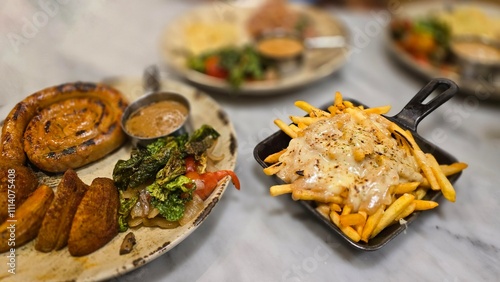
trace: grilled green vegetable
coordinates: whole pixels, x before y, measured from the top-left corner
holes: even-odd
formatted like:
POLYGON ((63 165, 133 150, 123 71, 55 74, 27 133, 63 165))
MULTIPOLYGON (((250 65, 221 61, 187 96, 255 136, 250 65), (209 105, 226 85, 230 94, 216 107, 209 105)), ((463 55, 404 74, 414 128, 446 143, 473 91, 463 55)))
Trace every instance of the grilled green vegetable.
MULTIPOLYGON (((186 170, 186 157, 191 156, 200 161, 205 160, 206 150, 211 147, 220 135, 216 130, 207 125, 203 126, 191 134, 191 138, 186 134, 180 136, 161 138, 145 147, 140 147, 133 149, 129 160, 121 160, 116 163, 113 173, 113 178, 118 188, 122 191, 144 185, 151 205, 159 210, 161 216, 170 221, 176 221, 183 217, 186 203, 191 200, 196 186, 191 179, 185 176, 186 170)), ((127 222, 133 206, 140 200, 138 196, 127 199, 123 198, 123 192, 120 193, 119 225, 121 233, 129 228, 127 222)))

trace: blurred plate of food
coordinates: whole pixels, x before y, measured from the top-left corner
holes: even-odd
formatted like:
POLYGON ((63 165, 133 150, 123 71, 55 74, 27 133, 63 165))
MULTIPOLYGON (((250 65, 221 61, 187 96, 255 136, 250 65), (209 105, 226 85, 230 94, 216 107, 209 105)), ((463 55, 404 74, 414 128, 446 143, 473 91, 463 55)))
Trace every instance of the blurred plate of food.
POLYGON ((189 133, 188 142, 197 139, 212 147, 189 161, 190 155, 185 137, 179 136, 163 139, 141 148, 134 146, 120 131, 119 121, 125 106, 145 95, 141 79, 118 77, 99 83, 68 83, 45 89, 27 97, 6 117, 3 128, 0 166, 1 192, 0 205, 3 211, 0 215, 2 237, 13 233, 15 244, 5 241, 0 244, 2 255, 11 255, 11 270, 0 275, 2 281, 91 281, 111 279, 138 268, 172 249, 186 238, 202 224, 220 200, 229 184, 236 162, 237 150, 236 135, 231 121, 216 101, 194 88, 175 81, 161 80, 161 91, 172 91, 182 94, 190 103, 190 121, 195 131, 189 133), (99 143, 116 131, 118 135, 106 154, 84 165, 74 165, 78 160, 86 159, 84 150, 91 149, 90 156, 100 153, 99 143), (157 194, 163 186, 156 189, 157 171, 172 168, 177 167, 169 176, 179 175, 167 183, 183 189, 157 194), (40 159, 36 159, 37 151, 26 158, 19 140, 29 132, 28 143, 42 142, 39 149, 49 148, 50 152, 40 159), (61 157, 55 164, 60 166, 66 158, 71 158, 68 169, 49 163, 50 172, 41 168, 54 155, 61 157), (71 143, 75 140, 82 145, 72 145, 59 154, 59 145, 71 143), (95 203, 103 207, 109 207, 108 199, 114 201, 114 209, 101 210, 95 203), (13 210, 10 195, 7 201, 7 190, 16 194, 13 210), (45 130, 32 131, 39 123, 45 130), (90 210, 80 212, 90 201, 90 210), (15 225, 15 232, 7 228, 10 223, 15 225), (88 228, 103 231, 97 234, 88 228), (105 197, 104 190, 113 194, 105 197), (209 137, 213 142, 205 143, 209 137), (83 197, 75 199, 77 193, 83 197), (94 245, 97 237, 99 245, 94 245))
POLYGON ((483 2, 466 2, 462 3, 434 2, 428 2, 407 3, 398 9, 388 28, 388 50, 398 62, 425 78, 446 77, 456 81, 463 93, 472 94, 483 100, 500 100, 500 6, 496 4, 483 2))
POLYGON ((227 93, 255 95, 275 93, 279 93, 314 82, 337 71, 345 64, 348 53, 348 44, 343 44, 328 48, 308 48, 307 41, 313 38, 341 39, 346 43, 349 39, 346 27, 336 18, 312 6, 290 4, 282 0, 274 0, 245 5, 247 1, 239 1, 228 3, 217 1, 211 4, 203 5, 182 15, 166 27, 161 37, 161 53, 166 64, 192 83, 209 89, 227 93))

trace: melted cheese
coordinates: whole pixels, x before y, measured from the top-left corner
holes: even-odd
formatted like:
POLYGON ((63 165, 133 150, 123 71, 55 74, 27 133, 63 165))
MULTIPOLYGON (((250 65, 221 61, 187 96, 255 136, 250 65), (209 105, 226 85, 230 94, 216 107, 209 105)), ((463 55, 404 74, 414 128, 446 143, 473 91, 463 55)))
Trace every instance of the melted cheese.
POLYGON ((374 114, 367 114, 361 111, 341 114, 328 118, 319 120, 303 130, 303 135, 291 140, 287 150, 278 160, 283 163, 283 167, 276 175, 288 183, 292 183, 292 189, 298 188, 324 192, 326 194, 347 195, 347 204, 352 205, 354 211, 363 210, 371 214, 382 204, 388 204, 392 203, 389 186, 411 181, 422 181, 420 170, 414 158, 409 152, 399 145, 388 130, 390 122, 380 115, 374 114))

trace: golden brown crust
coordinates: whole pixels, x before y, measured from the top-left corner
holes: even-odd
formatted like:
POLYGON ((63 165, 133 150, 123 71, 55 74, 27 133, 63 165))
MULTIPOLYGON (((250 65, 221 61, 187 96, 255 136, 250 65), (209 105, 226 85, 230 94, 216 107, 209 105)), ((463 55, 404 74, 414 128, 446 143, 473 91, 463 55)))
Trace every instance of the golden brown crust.
POLYGON ((11 194, 15 192, 15 198, 12 198, 14 207, 19 207, 38 186, 38 180, 36 176, 30 168, 24 166, 3 164, 0 163, 0 223, 2 223, 8 218, 9 190, 11 194))
POLYGON ((95 178, 84 196, 77 210, 72 224, 68 241, 68 249, 71 255, 76 256, 82 256, 87 255, 97 250, 106 244, 114 237, 118 234, 118 218, 119 198, 118 191, 112 179, 107 178, 95 178))
POLYGON ((54 197, 54 193, 52 189, 45 185, 40 185, 15 212, 15 236, 13 240, 15 244, 14 246, 9 240, 11 237, 11 230, 9 227, 14 223, 7 221, 0 226, 0 253, 8 250, 11 248, 18 247, 34 239, 37 235, 44 216, 54 197))
POLYGON ((78 176, 74 170, 69 169, 65 173, 61 181, 57 187, 55 197, 44 218, 36 240, 35 247, 36 250, 44 252, 48 252, 54 250, 58 250, 66 246, 70 231, 72 222, 77 209, 88 187, 78 176))
POLYGON ((4 121, 1 140, 0 157, 12 163, 21 165, 26 162, 26 152, 30 160, 38 167, 44 170, 54 172, 62 172, 69 168, 76 168, 96 160, 116 149, 124 142, 126 138, 120 127, 121 116, 127 104, 120 93, 116 90, 102 84, 84 83, 79 82, 65 84, 44 89, 29 96, 17 104, 4 121), (71 118, 64 119, 59 116, 51 116, 55 113, 63 114, 72 114, 71 118), (70 104, 82 111, 78 114, 70 111, 70 104), (51 139, 51 145, 43 143, 51 139), (87 124, 80 124, 83 122, 90 122, 87 124), (92 119, 93 115, 98 117, 92 119), (75 99, 72 104, 71 99, 75 99), (53 146, 56 142, 58 146, 53 146))

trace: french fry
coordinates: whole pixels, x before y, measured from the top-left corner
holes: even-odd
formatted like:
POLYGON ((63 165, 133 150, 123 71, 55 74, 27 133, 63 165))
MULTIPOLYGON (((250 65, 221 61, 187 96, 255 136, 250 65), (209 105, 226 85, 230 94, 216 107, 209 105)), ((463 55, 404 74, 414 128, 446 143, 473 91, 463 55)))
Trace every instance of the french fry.
POLYGON ((325 118, 311 117, 310 117, 292 116, 290 116, 291 121, 296 124, 301 123, 306 124, 304 125, 309 125, 318 121, 325 118))
POLYGON ((420 184, 420 182, 407 182, 405 183, 401 183, 392 187, 392 194, 401 194, 413 192, 420 184))
POLYGON ((359 242, 361 238, 357 231, 352 227, 350 226, 344 226, 342 225, 338 228, 340 228, 342 232, 348 236, 351 240, 355 242, 359 242))
POLYGON ((286 123, 279 119, 275 119, 274 122, 279 128, 289 136, 292 138, 296 138, 297 137, 297 133, 289 127, 286 123))
POLYGON ((434 190, 440 190, 439 185, 436 178, 429 165, 426 157, 424 152, 420 149, 418 145, 409 131, 406 131, 394 123, 391 123, 389 129, 394 133, 398 134, 405 139, 408 144, 412 148, 413 154, 417 163, 422 170, 425 176, 429 182, 430 187, 434 190))
POLYGON ((328 204, 326 204, 320 203, 315 209, 322 215, 326 218, 329 218, 330 210, 330 208, 328 204))
POLYGON ((297 125, 299 129, 303 130, 304 129, 308 127, 309 126, 301 122, 300 121, 297 125))
POLYGON ((457 173, 467 168, 469 166, 465 163, 461 162, 457 162, 449 165, 440 165, 440 168, 444 175, 449 176, 457 173))
POLYGON ((358 242, 361 238, 359 234, 357 233, 355 229, 354 229, 350 226, 345 226, 340 224, 340 215, 337 213, 333 211, 331 212, 330 213, 330 218, 335 225, 347 236, 352 240, 355 242, 358 242))
POLYGON ((320 109, 315 107, 308 103, 304 101, 296 101, 294 105, 308 113, 311 117, 327 117, 331 114, 320 109))
POLYGON ((333 116, 337 114, 341 113, 341 109, 340 111, 336 106, 332 105, 333 106, 329 106, 327 109, 329 113, 330 111, 331 116, 333 116))
POLYGON ((263 169, 263 172, 267 175, 273 175, 277 173, 281 170, 283 164, 282 162, 278 162, 268 167, 263 169))
POLYGON ((418 165, 419 165, 423 172, 426 178, 427 179, 432 190, 440 190, 440 187, 435 175, 432 170, 425 155, 422 151, 418 151, 414 150, 414 155, 418 165))
POLYGON ((333 223, 338 227, 340 227, 340 216, 337 212, 333 211, 331 211, 330 214, 330 218, 333 223))
POLYGON ((368 242, 368 240, 373 232, 373 231, 380 221, 384 212, 385 207, 381 205, 374 214, 368 216, 365 225, 361 234, 361 240, 365 242, 368 242))
POLYGON ((415 211, 416 205, 414 201, 408 205, 395 219, 396 222, 400 220, 405 218, 415 211))
POLYGON ((379 222, 373 231, 370 238, 374 237, 395 220, 398 215, 408 206, 410 205, 413 200, 414 200, 415 196, 411 194, 404 194, 391 204, 384 212, 379 222))
MULTIPOLYGON (((448 165, 438 165, 445 176, 449 176, 457 173, 463 170, 469 166, 465 163, 459 162, 448 165)), ((420 186, 423 187, 430 187, 430 184, 427 179, 424 179, 421 184, 420 186)))
POLYGON ((436 160, 433 155, 429 154, 426 154, 427 159, 430 164, 432 172, 433 172, 437 180, 439 187, 440 187, 444 197, 448 200, 452 202, 455 202, 456 198, 456 193, 452 185, 448 179, 444 174, 439 166, 438 162, 436 160))
POLYGON ((368 216, 366 212, 364 211, 358 211, 358 215, 359 214, 363 217, 363 221, 362 223, 355 226, 356 232, 361 236, 363 230, 366 223, 367 216, 368 216))
POLYGON ((277 163, 279 161, 279 157, 287 151, 287 149, 284 149, 280 151, 272 154, 268 156, 264 159, 264 162, 269 163, 277 163))
POLYGON ((337 212, 341 212, 342 209, 339 204, 335 203, 331 203, 330 206, 329 204, 330 210, 337 212))
POLYGON ((343 98, 341 93, 337 91, 335 94, 335 96, 333 106, 334 106, 338 109, 343 109, 345 107, 343 103, 343 98))
POLYGON ((438 203, 434 201, 422 200, 416 200, 418 199, 414 200, 415 206, 415 210, 427 210, 432 209, 438 206, 439 205, 438 203))
POLYGON ((343 106, 346 108, 354 108, 354 106, 352 102, 348 101, 343 101, 343 106))
POLYGON ((385 114, 389 112, 391 108, 390 104, 385 106, 377 107, 364 109, 363 111, 366 113, 373 114, 385 114))
POLYGON ((294 124, 290 124, 289 127, 289 128, 297 134, 297 136, 299 136, 299 132, 302 130, 299 128, 298 127, 298 126, 294 124))
POLYGON ((353 214, 340 215, 340 221, 341 225, 347 226, 360 225, 364 224, 365 220, 365 218, 362 214, 356 213, 351 213, 353 214))
POLYGON ((319 192, 303 189, 295 189, 292 193, 292 199, 297 200, 308 200, 317 201, 323 203, 335 203, 342 204, 344 200, 343 198, 337 195, 331 194, 326 194, 323 192, 319 192))
POLYGON ((418 188, 414 191, 415 199, 416 199, 420 200, 424 198, 427 192, 428 188, 424 187, 420 187, 418 188))
POLYGON ((277 196, 279 195, 292 193, 292 185, 290 184, 284 184, 280 185, 274 185, 270 187, 270 194, 273 196, 277 196))

